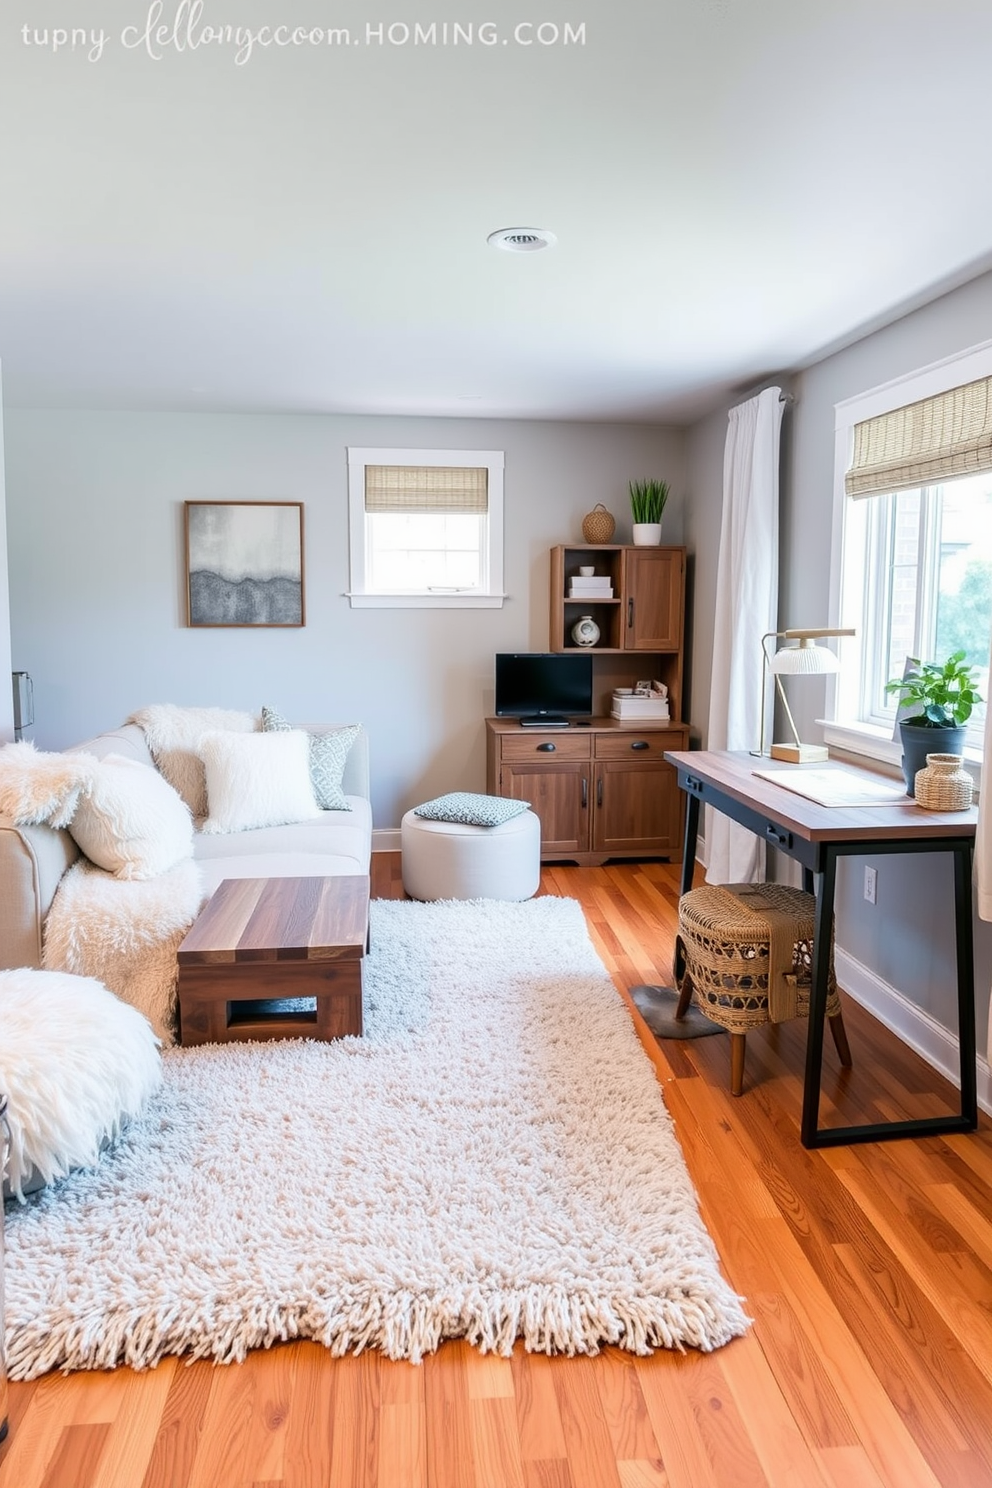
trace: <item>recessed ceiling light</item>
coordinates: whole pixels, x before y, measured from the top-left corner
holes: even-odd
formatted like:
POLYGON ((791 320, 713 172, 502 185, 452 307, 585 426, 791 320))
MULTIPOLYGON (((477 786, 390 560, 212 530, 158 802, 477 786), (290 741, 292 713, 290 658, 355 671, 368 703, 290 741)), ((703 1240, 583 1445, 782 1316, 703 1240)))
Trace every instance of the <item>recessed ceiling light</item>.
POLYGON ((513 227, 495 231, 488 235, 487 241, 490 245, 507 251, 524 253, 538 251, 554 246, 557 241, 556 235, 547 230, 533 227, 513 227))

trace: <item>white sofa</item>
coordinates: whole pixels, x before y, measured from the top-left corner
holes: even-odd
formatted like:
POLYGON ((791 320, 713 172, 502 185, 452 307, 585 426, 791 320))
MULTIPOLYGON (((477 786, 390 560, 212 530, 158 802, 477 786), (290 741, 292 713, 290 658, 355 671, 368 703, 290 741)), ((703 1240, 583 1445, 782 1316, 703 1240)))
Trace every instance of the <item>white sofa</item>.
MULTIPOLYGON (((224 878, 251 877, 365 875, 369 870, 372 828, 367 737, 361 729, 347 756, 342 786, 351 810, 322 811, 318 817, 286 825, 223 834, 195 834, 193 855, 201 870, 204 895, 209 896, 224 878)), ((62 877, 81 855, 69 831, 44 825, 20 826, 0 814, 0 969, 42 966, 46 920, 62 877)), ((109 754, 123 755, 156 769, 141 728, 129 723, 74 747, 101 758, 109 754)), ((304 725, 314 732, 329 730, 336 725, 304 725)))

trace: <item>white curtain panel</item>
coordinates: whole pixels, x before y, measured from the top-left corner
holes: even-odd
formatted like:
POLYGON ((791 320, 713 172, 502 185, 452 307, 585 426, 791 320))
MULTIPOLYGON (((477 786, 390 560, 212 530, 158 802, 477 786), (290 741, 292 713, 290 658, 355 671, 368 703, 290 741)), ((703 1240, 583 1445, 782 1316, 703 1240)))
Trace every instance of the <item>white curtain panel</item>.
MULTIPOLYGON (((724 465, 724 490, 718 572, 708 736, 709 749, 758 750, 762 669, 761 636, 777 628, 779 521, 779 449, 783 406, 780 387, 772 387, 730 410, 724 465)), ((756 882, 764 878, 764 845, 750 832, 707 807, 705 827, 708 883, 756 882)))
MULTIPOLYGON (((979 800, 975 858, 975 873, 977 889, 977 904, 979 916, 986 921, 992 921, 992 778, 986 788, 986 781, 992 768, 992 703, 987 707, 984 738, 983 765, 983 777, 979 800)), ((992 1064, 992 994, 990 994, 989 1025, 987 1040, 987 1060, 992 1064)), ((992 675, 992 660, 990 660, 990 675, 992 675)))

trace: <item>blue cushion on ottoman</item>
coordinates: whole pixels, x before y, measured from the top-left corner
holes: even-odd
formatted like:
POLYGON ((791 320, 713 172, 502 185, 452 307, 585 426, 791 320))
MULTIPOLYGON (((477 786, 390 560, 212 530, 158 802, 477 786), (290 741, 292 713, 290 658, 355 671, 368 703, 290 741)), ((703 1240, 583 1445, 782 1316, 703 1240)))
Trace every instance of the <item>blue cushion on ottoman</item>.
POLYGON ((466 792, 453 792, 427 802, 413 809, 416 815, 425 819, 486 827, 498 826, 516 817, 529 809, 529 802, 519 800, 466 792))

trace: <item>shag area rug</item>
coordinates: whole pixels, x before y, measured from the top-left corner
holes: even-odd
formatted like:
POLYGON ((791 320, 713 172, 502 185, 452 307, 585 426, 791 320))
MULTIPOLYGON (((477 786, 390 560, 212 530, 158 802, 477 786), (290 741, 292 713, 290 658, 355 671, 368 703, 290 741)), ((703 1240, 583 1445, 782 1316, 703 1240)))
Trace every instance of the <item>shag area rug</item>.
POLYGON ((416 1362, 450 1336, 505 1355, 518 1337, 533 1352, 592 1353, 608 1342, 642 1355, 659 1346, 711 1350, 748 1326, 738 1298, 723 1279, 654 1073, 573 901, 544 897, 519 904, 372 902, 372 953, 366 964, 366 1036, 329 1043, 294 1041, 167 1050, 162 1089, 98 1164, 7 1210, 7 1363, 12 1379, 30 1379, 48 1370, 151 1365, 168 1353, 240 1361, 249 1349, 297 1337, 316 1338, 337 1354, 370 1346, 416 1362))

